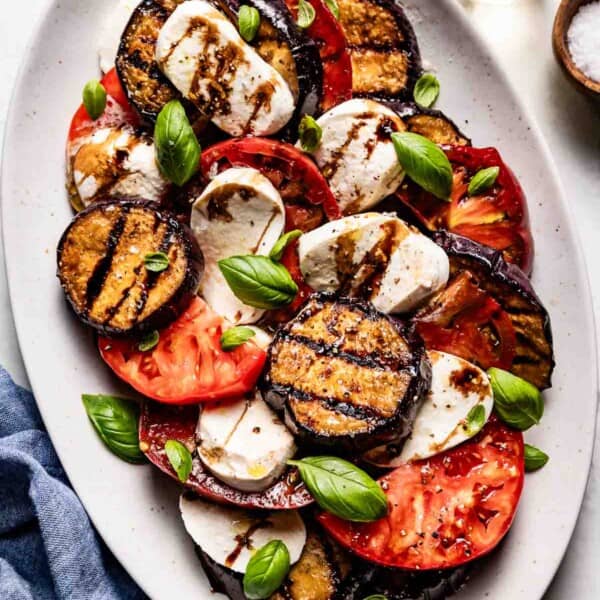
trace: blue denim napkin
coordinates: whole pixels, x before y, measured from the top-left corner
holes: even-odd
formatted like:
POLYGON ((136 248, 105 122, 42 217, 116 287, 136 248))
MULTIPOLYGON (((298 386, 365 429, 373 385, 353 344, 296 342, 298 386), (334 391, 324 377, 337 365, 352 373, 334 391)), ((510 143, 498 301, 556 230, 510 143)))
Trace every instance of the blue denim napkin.
POLYGON ((0 600, 83 600, 142 599, 146 597, 111 554, 94 530, 79 500, 71 488, 46 432, 31 393, 15 384, 5 370, 0 367, 0 600))

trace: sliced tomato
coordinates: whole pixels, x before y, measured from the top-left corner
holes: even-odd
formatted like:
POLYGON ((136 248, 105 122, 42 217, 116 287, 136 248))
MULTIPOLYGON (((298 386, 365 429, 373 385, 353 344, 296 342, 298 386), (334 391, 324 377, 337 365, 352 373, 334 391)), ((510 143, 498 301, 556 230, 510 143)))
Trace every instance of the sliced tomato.
POLYGON ((454 180, 450 203, 440 200, 410 181, 401 187, 398 196, 420 222, 431 231, 445 229, 502 251, 506 260, 520 266, 526 273, 530 273, 533 259, 533 243, 529 225, 526 198, 516 177, 503 161, 497 150, 493 148, 476 148, 464 146, 451 146, 444 149, 453 167, 454 180), (482 169, 497 166, 501 170, 493 187, 482 194, 470 197, 468 193, 468 186, 473 176, 482 169))
POLYGON ((490 294, 479 288, 473 275, 466 270, 456 276, 443 291, 431 301, 427 307, 418 312, 415 316, 416 329, 423 339, 427 348, 446 352, 459 356, 484 368, 496 367, 509 370, 512 366, 516 347, 516 334, 510 316, 490 294))
MULTIPOLYGON (((288 510, 302 507, 311 504, 313 500, 295 468, 288 468, 282 477, 266 489, 258 492, 244 492, 231 487, 212 476, 197 456, 194 454, 192 471, 184 485, 198 494, 215 502, 229 504, 251 509, 288 510)), ((151 462, 175 480, 180 481, 164 450, 165 444, 168 440, 177 440, 192 451, 196 447, 195 432, 199 414, 197 406, 170 406, 149 401, 143 404, 139 424, 140 448, 151 462)))
POLYGON ((115 69, 113 68, 105 74, 101 81, 107 93, 107 105, 103 114, 96 122, 90 118, 83 104, 78 109, 71 122, 67 141, 72 142, 79 138, 90 134, 98 127, 117 127, 126 124, 134 126, 139 125, 139 117, 128 101, 115 69))
MULTIPOLYGON (((324 112, 335 106, 352 98, 352 67, 351 58, 343 28, 323 0, 308 0, 315 11, 315 19, 306 32, 317 44, 322 62, 323 70, 323 88, 320 106, 324 112)), ((298 0, 285 0, 289 9, 296 19, 298 12, 298 0)))
POLYGON ((188 404, 239 396, 254 388, 266 358, 266 353, 251 341, 243 344, 231 352, 225 352, 221 349, 220 338, 226 325, 224 319, 215 313, 200 298, 195 298, 185 312, 172 324, 161 332, 159 342, 155 348, 146 352, 139 351, 137 340, 119 340, 100 337, 98 343, 101 356, 117 375, 146 397, 168 404, 188 404))
POLYGON ((255 168, 268 177, 280 193, 286 207, 286 230, 299 229, 306 231, 316 228, 323 222, 325 217, 330 220, 339 219, 342 215, 341 210, 326 181, 315 164, 302 152, 289 144, 265 138, 243 138, 229 140, 216 144, 203 151, 201 159, 201 170, 205 177, 209 178, 231 167, 242 166, 255 168))
POLYGON ((458 566, 487 554, 500 542, 511 526, 522 490, 524 479, 524 447, 522 433, 508 428, 493 417, 476 437, 460 446, 429 459, 403 465, 381 479, 380 483, 388 498, 389 511, 387 516, 373 523, 352 523, 327 514, 320 515, 319 520, 334 538, 362 558, 381 565, 412 570, 444 569, 458 566))

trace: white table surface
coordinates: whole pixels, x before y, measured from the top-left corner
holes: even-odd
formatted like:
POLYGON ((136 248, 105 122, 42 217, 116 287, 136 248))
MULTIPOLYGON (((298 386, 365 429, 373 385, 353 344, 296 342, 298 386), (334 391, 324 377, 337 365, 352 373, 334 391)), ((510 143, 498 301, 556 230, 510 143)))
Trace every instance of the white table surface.
MULTIPOLYGON (((554 60, 551 49, 551 31, 553 19, 559 0, 460 0, 476 25, 485 36, 544 133, 562 177, 562 182, 574 213, 587 259, 597 319, 600 315, 600 169, 600 104, 594 105, 574 91, 564 78, 554 60)), ((545 600, 584 599, 600 598, 600 457, 600 445, 597 445, 595 459, 582 512, 567 554, 545 600)), ((10 18, 0 20, 0 137, 1 139, 12 87, 29 34, 47 0, 22 0, 11 11, 10 18)), ((0 248, 0 364, 6 368, 18 383, 28 386, 27 378, 18 347, 8 296, 2 248, 0 248)), ((573 410, 577 405, 577 398, 572 398, 573 410)), ((422 51, 426 59, 426 47, 422 51)))

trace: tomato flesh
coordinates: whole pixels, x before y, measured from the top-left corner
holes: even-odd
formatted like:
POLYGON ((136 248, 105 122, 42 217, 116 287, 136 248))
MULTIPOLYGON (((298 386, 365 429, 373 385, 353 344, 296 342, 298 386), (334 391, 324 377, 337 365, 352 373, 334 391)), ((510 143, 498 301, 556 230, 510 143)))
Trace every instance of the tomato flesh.
POLYGON ((387 516, 373 523, 350 523, 327 513, 319 515, 319 520, 334 538, 362 558, 381 565, 412 570, 444 569, 458 566, 487 554, 500 542, 511 526, 522 490, 524 478, 524 450, 522 434, 507 427, 493 417, 476 437, 460 446, 427 460, 404 464, 379 480, 389 500, 389 511, 387 516))
POLYGON ((103 114, 96 122, 90 118, 83 104, 78 109, 72 119, 68 135, 68 141, 72 142, 91 133, 99 127, 117 127, 126 124, 133 126, 138 126, 140 122, 137 114, 128 101, 115 69, 113 68, 105 74, 101 81, 107 93, 107 105, 103 114))
MULTIPOLYGON (((351 58, 343 28, 323 0, 307 0, 315 10, 315 19, 306 32, 316 43, 319 49, 323 70, 323 87, 320 108, 324 111, 352 98, 352 67, 351 58)), ((298 12, 298 0, 285 0, 288 7, 296 19, 298 12)))
POLYGON ((265 138, 243 138, 229 140, 213 145, 202 153, 201 168, 203 175, 208 179, 220 172, 232 167, 249 167, 257 169, 270 180, 280 193, 286 208, 286 230, 301 229, 305 231, 318 227, 324 220, 325 215, 330 221, 342 217, 341 210, 326 181, 315 164, 302 152, 289 144, 265 138))
POLYGON ((506 166, 497 150, 493 148, 480 149, 466 146, 451 146, 444 149, 453 167, 454 177, 450 202, 439 200, 410 181, 398 191, 398 196, 420 222, 429 230, 445 229, 501 251, 507 261, 517 264, 528 274, 531 270, 533 259, 533 243, 529 226, 526 199, 520 184, 510 169, 506 166), (496 181, 490 189, 478 195, 470 197, 467 189, 472 178, 480 169, 498 166, 500 171, 496 181))
POLYGON ((418 333, 423 339, 427 348, 450 353, 476 364, 485 369, 492 367, 510 369, 514 359, 517 340, 515 330, 509 315, 492 296, 478 287, 472 274, 464 270, 455 277, 443 291, 430 302, 429 306, 418 312, 414 319, 418 333))
POLYGON ((225 320, 215 313, 200 298, 195 298, 185 312, 173 323, 161 332, 158 344, 151 351, 141 352, 138 348, 138 340, 119 340, 101 337, 98 343, 101 356, 116 374, 143 395, 163 403, 176 404, 188 404, 239 396, 253 389, 262 370, 267 353, 250 341, 227 353, 221 349, 220 339, 225 327, 225 320))

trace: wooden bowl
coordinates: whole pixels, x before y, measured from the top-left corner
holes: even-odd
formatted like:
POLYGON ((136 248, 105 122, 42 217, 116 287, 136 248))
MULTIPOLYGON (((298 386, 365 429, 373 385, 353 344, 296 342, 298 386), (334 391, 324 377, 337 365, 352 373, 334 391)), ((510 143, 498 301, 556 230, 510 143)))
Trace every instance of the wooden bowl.
POLYGON ((600 83, 593 80, 585 75, 575 64, 570 53, 568 45, 568 32, 573 18, 581 6, 592 2, 592 0, 562 0, 560 5, 554 23, 553 32, 553 47, 556 58, 570 81, 580 90, 597 99, 600 99, 600 83))

